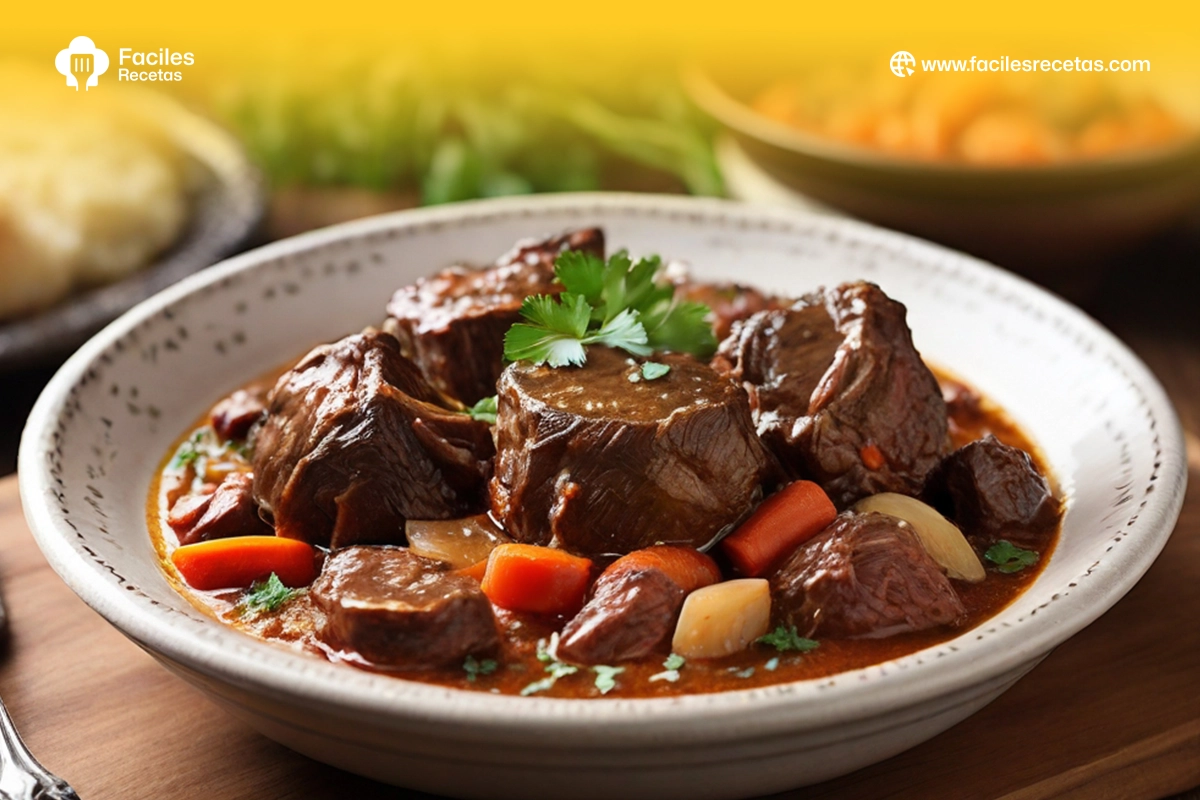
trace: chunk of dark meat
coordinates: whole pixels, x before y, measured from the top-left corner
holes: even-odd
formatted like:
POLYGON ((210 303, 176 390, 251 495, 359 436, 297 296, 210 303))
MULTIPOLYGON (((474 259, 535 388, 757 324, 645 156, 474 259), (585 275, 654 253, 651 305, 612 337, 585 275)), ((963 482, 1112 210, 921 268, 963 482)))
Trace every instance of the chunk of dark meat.
POLYGON ((492 609, 475 580, 449 572, 444 564, 395 547, 350 547, 331 555, 309 593, 325 615, 325 624, 318 634, 329 646, 350 649, 369 664, 399 669, 417 669, 461 664, 466 656, 495 648, 498 640, 492 609))
POLYGON ((915 349, 905 320, 906 310, 872 283, 850 283, 806 297, 789 309, 760 312, 739 325, 722 344, 713 366, 746 386, 760 435, 791 478, 808 478, 819 482, 840 509, 865 496, 887 491, 918 495, 928 474, 950 450, 946 406, 936 381, 915 349))
POLYGON ((672 369, 663 377, 650 381, 640 380, 640 364, 618 351, 596 346, 589 348, 586 367, 553 369, 522 362, 510 366, 500 379, 495 434, 498 454, 491 489, 492 512, 517 541, 555 546, 586 556, 626 553, 658 543, 703 547, 746 515, 761 496, 760 484, 768 461, 754 432, 745 391, 688 355, 655 356, 672 369))
POLYGON ((1046 480, 1037 469, 1029 455, 1020 449, 1006 445, 990 435, 982 439, 968 444, 948 456, 930 476, 924 494, 925 499, 952 519, 970 536, 988 541, 1001 538, 1024 544, 1041 543, 1058 522, 1060 511, 1059 503, 1052 496, 1046 480))
POLYGON ((789 303, 784 299, 764 293, 755 288, 735 283, 710 283, 683 279, 676 282, 678 297, 707 305, 713 311, 713 326, 716 339, 720 341, 728 337, 735 322, 741 321, 761 311, 785 308, 789 303))
POLYGON ((774 613, 780 624, 795 626, 802 636, 827 638, 878 637, 954 624, 964 617, 964 607, 945 574, 926 552, 907 524, 885 514, 846 512, 839 516, 827 529, 798 548, 770 578, 774 613))
POLYGON ((440 398, 401 351, 393 336, 369 331, 315 349, 279 379, 268 399, 268 414, 254 436, 254 493, 261 507, 273 516, 277 534, 335 548, 358 543, 404 543, 404 520, 459 518, 483 510, 493 448, 489 425, 439 405, 440 398))
POLYGON ((244 535, 272 535, 272 528, 260 518, 253 494, 253 475, 236 472, 228 475, 213 491, 182 496, 172 506, 167 518, 168 524, 176 534, 181 545, 213 539, 244 535))
POLYGON ((603 576, 597 582, 592 597, 584 607, 562 630, 557 652, 561 659, 580 664, 610 664, 643 657, 659 649, 672 635, 686 592, 662 571, 655 569, 621 571, 606 581, 603 576))
POLYGON ((604 256, 604 236, 600 229, 583 229, 541 241, 525 240, 487 269, 454 266, 397 291, 386 308, 390 317, 384 328, 398 337, 405 354, 414 360, 431 386, 468 404, 495 393, 496 383, 504 367, 503 338, 510 326, 520 320, 519 310, 525 297, 535 294, 554 294, 562 290, 554 281, 554 260, 563 250, 581 250, 604 256))
POLYGON ((216 404, 210 414, 213 429, 222 441, 228 441, 232 439, 245 439, 252 425, 260 419, 265 411, 265 391, 250 391, 239 389, 216 404))

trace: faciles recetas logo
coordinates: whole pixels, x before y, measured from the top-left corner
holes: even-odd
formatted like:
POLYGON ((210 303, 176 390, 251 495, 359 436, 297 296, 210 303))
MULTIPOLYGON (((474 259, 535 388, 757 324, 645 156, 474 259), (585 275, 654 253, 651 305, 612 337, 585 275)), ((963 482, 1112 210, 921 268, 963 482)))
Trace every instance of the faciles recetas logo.
POLYGON ((901 50, 896 52, 891 58, 889 64, 892 73, 896 76, 902 78, 913 75, 916 64, 915 57, 908 51, 901 50))
POLYGON ((79 90, 81 83, 86 91, 98 85, 99 76, 105 73, 108 69, 110 61, 106 52, 96 47, 92 39, 84 35, 72 39, 68 47, 57 54, 55 61, 56 70, 65 77, 67 86, 79 90))

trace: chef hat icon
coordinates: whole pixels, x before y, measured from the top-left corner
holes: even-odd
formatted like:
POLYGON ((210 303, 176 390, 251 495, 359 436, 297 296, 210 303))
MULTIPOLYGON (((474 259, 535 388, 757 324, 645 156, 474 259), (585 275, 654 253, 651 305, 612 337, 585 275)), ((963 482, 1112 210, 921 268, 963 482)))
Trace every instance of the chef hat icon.
POLYGON ((110 62, 109 57, 105 51, 96 47, 92 39, 85 36, 74 37, 66 49, 59 51, 55 59, 55 65, 58 72, 65 76, 67 87, 74 87, 78 92, 79 84, 76 74, 88 71, 79 69, 79 61, 72 62, 78 56, 91 56, 90 73, 86 80, 85 88, 97 86, 99 76, 108 70, 110 62))

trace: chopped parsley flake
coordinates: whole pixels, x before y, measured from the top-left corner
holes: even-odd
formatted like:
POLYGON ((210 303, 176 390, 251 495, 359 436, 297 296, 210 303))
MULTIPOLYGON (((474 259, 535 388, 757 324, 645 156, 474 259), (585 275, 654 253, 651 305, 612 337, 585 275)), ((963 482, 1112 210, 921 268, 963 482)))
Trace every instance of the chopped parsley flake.
POLYGON ((775 647, 778 652, 795 651, 804 653, 816 649, 820 644, 816 641, 799 636, 795 626, 790 627, 778 626, 771 632, 757 639, 757 643, 775 647))
POLYGON ((177 451, 170 465, 172 468, 179 469, 187 466, 195 462, 201 456, 201 451, 198 445, 204 440, 206 433, 206 429, 202 429, 195 432, 191 438, 183 443, 177 451))
MULTIPOLYGON (((525 321, 513 325, 505 335, 505 358, 510 361, 525 360, 554 367, 581 366, 586 362, 585 345, 600 344, 622 349, 634 355, 645 356, 656 350, 671 350, 708 358, 717 344, 709 320, 710 308, 700 303, 676 300, 674 285, 654 281, 662 262, 656 255, 633 263, 625 252, 616 253, 605 262, 593 254, 569 250, 556 258, 556 278, 566 291, 559 295, 536 295, 525 299, 520 312, 525 321)), ((646 380, 654 379, 643 371, 646 380)))
POLYGON ((654 380, 662 377, 669 373, 671 369, 669 365, 653 362, 645 362, 641 368, 641 377, 648 381, 654 380))
POLYGON ((615 677, 624 672, 625 667, 615 667, 603 665, 597 665, 591 668, 596 676, 594 684, 601 694, 606 694, 616 687, 615 677))
POLYGON ((774 671, 778 668, 780 661, 779 657, 773 657, 764 664, 764 669, 768 671, 774 671))
POLYGON ((271 573, 267 580, 255 582, 240 604, 241 613, 271 613, 276 611, 298 594, 300 590, 290 589, 284 585, 275 573, 271 573))
POLYGON ((553 687, 558 680, 578 672, 578 667, 558 661, 556 655, 558 640, 558 633, 552 633, 549 641, 539 640, 537 648, 537 659, 546 664, 545 671, 549 673, 547 677, 531 683, 523 688, 520 693, 521 696, 528 696, 535 693, 546 691, 553 687))
POLYGON ((998 571, 1008 574, 1020 571, 1037 563, 1040 555, 1035 551, 1022 549, 1005 540, 1000 540, 985 552, 984 557, 995 564, 998 571))
POLYGON ((494 673, 498 667, 498 662, 493 659, 487 659, 477 660, 474 656, 468 655, 463 664, 463 669, 467 674, 467 680, 470 682, 475 682, 479 676, 485 676, 494 673))
POLYGON ((679 670, 686 664, 685 658, 672 652, 663 663, 664 671, 651 676, 649 681, 657 681, 661 680, 673 683, 680 679, 680 674, 679 670))
POLYGON ((489 397, 485 397, 463 412, 467 414, 474 420, 486 422, 490 425, 495 425, 497 416, 497 397, 494 395, 489 397))

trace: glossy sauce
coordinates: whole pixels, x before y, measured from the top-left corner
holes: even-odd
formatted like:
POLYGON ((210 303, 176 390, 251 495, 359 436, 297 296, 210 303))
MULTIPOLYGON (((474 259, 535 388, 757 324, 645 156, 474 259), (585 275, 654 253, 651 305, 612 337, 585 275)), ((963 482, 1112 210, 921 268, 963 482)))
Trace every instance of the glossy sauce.
MULTIPOLYGON (((666 652, 644 661, 623 663, 608 697, 653 697, 735 690, 806 679, 816 679, 898 658, 946 641, 981 624, 1007 606, 1037 577, 1052 553, 1058 534, 1057 529, 1044 535, 1037 565, 1009 575, 988 569, 986 580, 977 584, 952 581, 968 615, 961 626, 873 639, 821 640, 819 648, 807 653, 780 653, 761 644, 724 659, 688 662, 678 671, 678 680, 650 679, 663 673, 666 652)), ((166 522, 170 496, 180 490, 180 470, 169 468, 177 449, 208 422, 207 415, 173 445, 150 488, 146 512, 151 537, 168 580, 199 609, 240 630, 278 644, 360 668, 378 670, 354 660, 352 654, 335 653, 315 636, 322 614, 303 592, 274 614, 246 615, 239 611, 243 590, 197 591, 185 585, 169 560, 176 541, 166 522)), ((500 652, 483 657, 496 661, 494 673, 471 676, 460 668, 392 673, 398 676, 451 687, 516 695, 529 685, 546 677, 545 664, 537 659, 537 645, 563 626, 567 620, 519 615, 496 609, 502 642, 500 652)), ((1053 476, 1039 451, 1003 411, 944 372, 935 370, 949 404, 951 437, 956 448, 989 434, 1030 454, 1057 496, 1053 476)), ((540 696, 571 697, 600 697, 591 668, 580 667, 577 673, 560 678, 550 689, 536 693, 540 696)), ((232 469, 250 469, 246 460, 234 452, 227 457, 232 469)), ((273 382, 280 370, 258 382, 273 382)))

